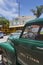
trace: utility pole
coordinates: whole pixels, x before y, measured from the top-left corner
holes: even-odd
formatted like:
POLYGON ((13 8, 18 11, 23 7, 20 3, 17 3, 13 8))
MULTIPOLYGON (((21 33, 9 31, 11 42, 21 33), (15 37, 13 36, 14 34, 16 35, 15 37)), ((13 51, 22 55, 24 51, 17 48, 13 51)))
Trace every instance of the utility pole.
POLYGON ((18 15, 20 18, 20 0, 18 0, 18 15))

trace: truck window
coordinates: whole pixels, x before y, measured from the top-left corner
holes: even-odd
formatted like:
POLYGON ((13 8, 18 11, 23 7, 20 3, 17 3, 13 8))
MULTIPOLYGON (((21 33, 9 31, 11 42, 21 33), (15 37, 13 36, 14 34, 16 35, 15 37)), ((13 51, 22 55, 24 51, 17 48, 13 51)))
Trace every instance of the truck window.
POLYGON ((38 34, 36 39, 42 41, 43 41, 43 27, 42 27, 39 34, 38 34))
POLYGON ((26 27, 23 33, 23 35, 22 36, 23 38, 30 38, 30 39, 35 39, 36 36, 37 36, 37 32, 38 32, 40 26, 39 25, 31 25, 31 26, 26 26, 26 27), (26 32, 26 33, 25 33, 26 32), (24 33, 25 33, 25 34, 24 33))
POLYGON ((40 32, 40 34, 43 34, 43 26, 40 32))

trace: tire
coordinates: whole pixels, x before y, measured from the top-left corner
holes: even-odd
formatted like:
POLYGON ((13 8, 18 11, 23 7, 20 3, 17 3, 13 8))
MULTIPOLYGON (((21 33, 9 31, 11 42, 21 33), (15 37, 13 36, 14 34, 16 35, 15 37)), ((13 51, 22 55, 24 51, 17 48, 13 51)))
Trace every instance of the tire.
POLYGON ((16 65, 16 58, 15 54, 12 53, 5 50, 3 50, 2 56, 2 60, 3 64, 8 65, 16 65))

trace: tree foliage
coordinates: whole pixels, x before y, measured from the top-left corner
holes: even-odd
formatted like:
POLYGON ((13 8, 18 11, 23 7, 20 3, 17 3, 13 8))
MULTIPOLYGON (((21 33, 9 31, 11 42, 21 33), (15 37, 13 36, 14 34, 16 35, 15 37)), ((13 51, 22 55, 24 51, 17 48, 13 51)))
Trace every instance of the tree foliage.
POLYGON ((39 6, 38 7, 37 5, 36 10, 32 9, 31 10, 33 13, 37 18, 40 17, 40 16, 43 12, 43 5, 39 6))
POLYGON ((0 18, 0 25, 1 25, 5 26, 3 25, 9 26, 9 20, 5 19, 7 18, 1 17, 0 18))

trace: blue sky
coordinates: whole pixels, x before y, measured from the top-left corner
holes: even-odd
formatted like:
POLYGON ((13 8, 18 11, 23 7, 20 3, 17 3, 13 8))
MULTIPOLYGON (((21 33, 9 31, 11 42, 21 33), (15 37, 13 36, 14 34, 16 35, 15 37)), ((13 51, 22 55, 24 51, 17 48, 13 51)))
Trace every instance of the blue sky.
MULTIPOLYGON (((11 20, 15 18, 16 17, 18 17, 18 0, 0 0, 0 16, 6 17, 7 19, 11 20)), ((19 0, 20 2, 20 15, 23 16, 33 16, 33 13, 29 10, 34 9, 35 9, 36 5, 37 6, 43 5, 43 0, 19 0)))
POLYGON ((43 0, 20 0, 21 6, 21 15, 30 15, 30 16, 34 14, 29 10, 34 9, 35 9, 37 5, 38 6, 43 5, 43 0))

